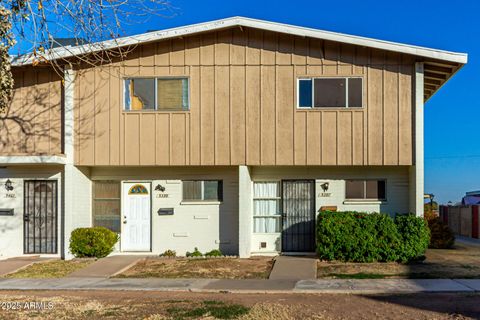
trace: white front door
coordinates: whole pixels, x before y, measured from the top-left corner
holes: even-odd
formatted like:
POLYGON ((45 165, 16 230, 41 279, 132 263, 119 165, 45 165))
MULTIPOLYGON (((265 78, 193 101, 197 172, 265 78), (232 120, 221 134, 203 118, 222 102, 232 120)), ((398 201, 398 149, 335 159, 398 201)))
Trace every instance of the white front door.
POLYGON ((123 214, 122 218, 121 249, 123 251, 151 251, 151 210, 150 183, 129 183, 123 183, 123 204, 122 208, 123 214))

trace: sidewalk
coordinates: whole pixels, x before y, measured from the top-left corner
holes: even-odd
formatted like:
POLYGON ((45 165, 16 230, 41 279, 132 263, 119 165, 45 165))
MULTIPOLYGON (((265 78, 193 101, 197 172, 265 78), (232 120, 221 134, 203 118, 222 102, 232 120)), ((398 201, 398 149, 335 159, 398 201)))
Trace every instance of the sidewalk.
POLYGON ((67 276, 69 278, 107 278, 118 274, 126 270, 137 263, 139 261, 147 257, 143 255, 115 255, 100 259, 86 267, 76 271, 72 273, 67 276))
POLYGON ((5 260, 1 260, 0 263, 0 276, 2 276, 18 271, 27 267, 31 265, 36 262, 38 262, 42 260, 48 260, 46 259, 41 259, 37 256, 32 256, 34 257, 24 257, 10 258, 5 260))
POLYGON ((432 293, 449 292, 480 293, 480 279, 370 279, 346 280, 342 279, 302 280, 298 281, 290 280, 244 280, 192 279, 162 279, 154 278, 136 279, 104 278, 85 278, 32 279, 0 279, 0 290, 107 290, 164 291, 195 292, 220 292, 243 293, 335 293, 362 294, 423 293, 428 292, 432 293))

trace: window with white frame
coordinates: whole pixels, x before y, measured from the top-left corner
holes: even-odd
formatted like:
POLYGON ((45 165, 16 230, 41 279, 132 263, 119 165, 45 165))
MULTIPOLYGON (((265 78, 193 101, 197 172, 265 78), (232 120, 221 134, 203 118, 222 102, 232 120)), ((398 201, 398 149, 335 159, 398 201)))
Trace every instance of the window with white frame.
POLYGON ((170 77, 168 78, 126 78, 124 81, 124 110, 129 111, 153 110, 162 111, 184 111, 189 110, 189 82, 187 77, 170 77))
POLYGON ((254 182, 254 192, 253 199, 254 203, 253 214, 253 233, 277 233, 281 232, 281 197, 280 182, 276 181, 271 182, 254 182))
POLYGON ((299 78, 297 85, 297 108, 359 108, 363 107, 363 79, 358 77, 312 78, 299 78))
POLYGON ((223 201, 223 182, 220 180, 188 180, 182 181, 182 187, 183 201, 223 201))
POLYGON ((346 180, 346 199, 349 200, 386 200, 386 180, 346 180))

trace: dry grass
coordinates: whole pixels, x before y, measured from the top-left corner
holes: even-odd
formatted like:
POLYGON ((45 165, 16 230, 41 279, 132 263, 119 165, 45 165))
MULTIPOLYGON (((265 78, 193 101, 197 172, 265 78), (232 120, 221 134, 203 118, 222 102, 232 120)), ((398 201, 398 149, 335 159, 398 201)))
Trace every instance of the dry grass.
POLYGON ((273 259, 266 257, 255 257, 250 259, 226 258, 204 259, 167 259, 149 258, 139 262, 131 268, 116 277, 125 278, 147 278, 151 277, 166 278, 205 278, 228 279, 265 279, 269 276, 273 263, 273 259))
POLYGON ((75 271, 83 268, 87 266, 91 263, 95 261, 94 259, 75 259, 66 261, 64 260, 54 260, 42 262, 38 262, 31 265, 14 273, 9 274, 4 277, 8 278, 57 278, 64 277, 71 273, 75 271))
POLYGON ((407 264, 393 263, 356 263, 326 262, 322 261, 318 263, 317 274, 317 278, 480 278, 480 247, 461 244, 457 244, 454 249, 431 249, 427 250, 425 262, 407 264))

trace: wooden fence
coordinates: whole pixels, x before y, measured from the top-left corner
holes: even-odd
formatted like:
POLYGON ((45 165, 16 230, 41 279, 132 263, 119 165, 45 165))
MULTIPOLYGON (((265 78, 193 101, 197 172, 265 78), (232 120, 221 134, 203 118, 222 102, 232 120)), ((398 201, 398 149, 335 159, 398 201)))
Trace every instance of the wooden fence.
POLYGON ((479 205, 474 205, 470 206, 441 206, 439 211, 440 217, 444 222, 448 224, 455 234, 461 236, 474 238, 478 239, 479 237, 480 222, 479 219, 479 205))

